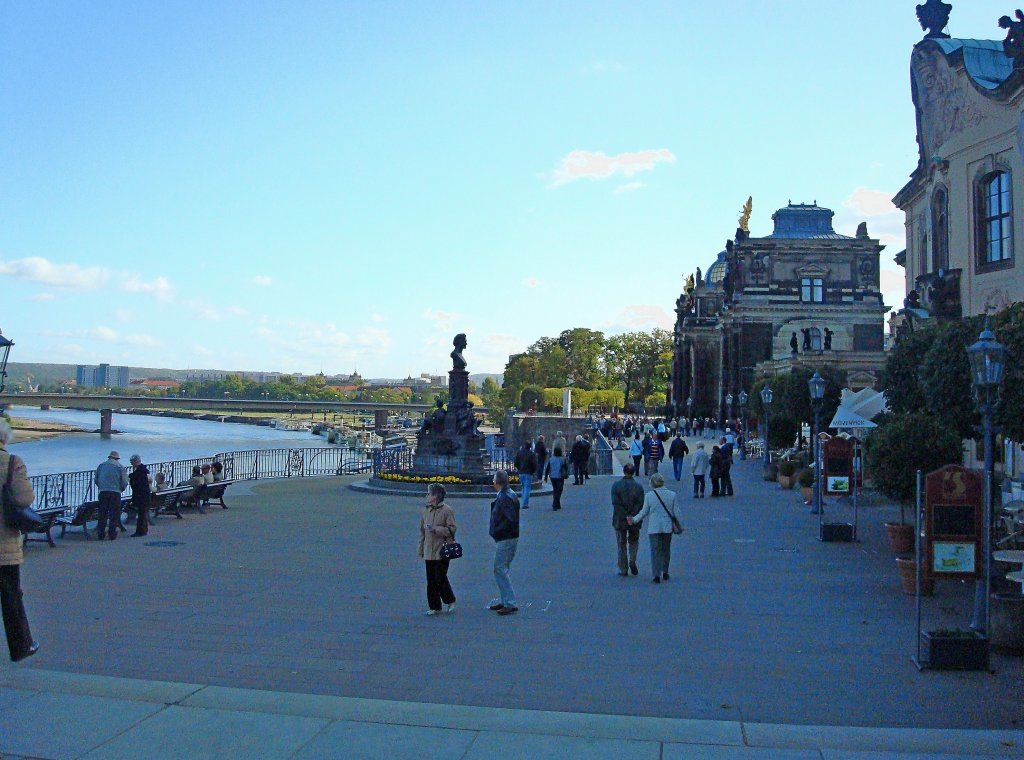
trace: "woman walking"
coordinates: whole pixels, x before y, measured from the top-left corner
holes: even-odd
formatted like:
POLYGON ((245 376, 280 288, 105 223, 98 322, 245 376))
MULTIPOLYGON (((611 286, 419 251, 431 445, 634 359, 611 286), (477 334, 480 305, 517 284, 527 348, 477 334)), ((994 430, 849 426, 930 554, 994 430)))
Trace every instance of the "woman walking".
MULTIPOLYGON (((20 585, 20 566, 23 562, 23 537, 19 530, 7 527, 0 519, 0 606, 11 660, 17 662, 33 655, 39 650, 39 644, 33 641, 23 602, 23 595, 20 585)), ((9 483, 14 505, 20 508, 30 506, 35 498, 23 461, 5 451, 7 444, 12 441, 13 431, 6 421, 0 419, 0 483, 9 483)))
POLYGON ((456 532, 456 526, 452 509, 444 503, 446 492, 443 486, 437 483, 432 483, 428 486, 427 503, 422 512, 420 525, 418 555, 425 560, 428 609, 425 615, 435 615, 442 611, 450 613, 454 612, 456 599, 448 579, 449 560, 441 558, 441 547, 446 543, 453 540, 456 532))
POLYGON ((696 449, 691 462, 691 472, 694 480, 693 489, 693 498, 703 498, 705 494, 705 478, 710 468, 709 457, 705 449, 705 445, 703 441, 699 441, 696 445, 696 449))
POLYGON ((560 447, 554 447, 552 456, 548 460, 543 476, 550 479, 553 491, 553 511, 557 511, 561 509, 561 504, 560 500, 568 473, 568 463, 560 447))
POLYGON ((721 480, 723 475, 724 465, 723 461, 725 456, 718 445, 712 447, 712 452, 710 456, 710 476, 712 488, 711 498, 715 498, 723 495, 721 487, 721 480))
POLYGON ((653 490, 646 494, 643 508, 635 516, 627 518, 627 523, 631 525, 645 521, 650 542, 653 582, 658 583, 669 580, 669 569, 674 511, 675 493, 666 487, 664 477, 658 472, 651 476, 650 482, 653 490))
POLYGON ((629 454, 633 460, 634 466, 634 471, 639 475, 640 469, 640 463, 644 453, 644 448, 638 430, 635 434, 630 446, 629 454))

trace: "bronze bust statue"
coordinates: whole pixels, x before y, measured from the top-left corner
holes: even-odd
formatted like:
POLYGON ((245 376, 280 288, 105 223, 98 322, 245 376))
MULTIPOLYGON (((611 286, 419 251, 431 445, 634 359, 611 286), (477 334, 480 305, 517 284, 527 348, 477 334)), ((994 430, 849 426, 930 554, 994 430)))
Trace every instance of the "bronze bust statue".
POLYGON ((453 361, 453 370, 466 370, 467 364, 461 352, 467 347, 467 339, 465 333, 461 333, 456 335, 453 341, 454 349, 450 355, 453 361))

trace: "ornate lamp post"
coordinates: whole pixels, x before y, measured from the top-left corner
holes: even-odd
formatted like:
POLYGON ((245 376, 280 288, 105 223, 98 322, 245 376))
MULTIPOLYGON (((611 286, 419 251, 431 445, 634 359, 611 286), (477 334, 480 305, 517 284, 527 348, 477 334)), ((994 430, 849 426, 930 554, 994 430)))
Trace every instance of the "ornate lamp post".
POLYGON ((688 418, 692 420, 692 411, 693 401, 692 397, 688 397, 686 401, 687 413, 688 418))
POLYGON ((771 461, 770 453, 769 418, 769 409, 772 402, 773 394, 770 386, 764 386, 760 392, 760 396, 764 412, 765 436, 764 463, 767 468, 771 461))
POLYGON ((733 418, 733 404, 734 398, 732 394, 728 393, 725 398, 726 410, 726 420, 722 423, 721 428, 723 433, 728 424, 729 420, 733 418))
POLYGON ((814 414, 813 437, 814 445, 812 451, 815 458, 815 477, 813 493, 813 503, 811 514, 822 515, 821 472, 821 449, 819 437, 819 417, 823 401, 825 389, 825 381, 816 370, 808 384, 814 414))
POLYGON ((740 447, 740 461, 746 460, 746 442, 747 420, 746 408, 749 398, 748 394, 744 391, 741 391, 738 398, 741 412, 741 434, 743 443, 740 447))
POLYGON ((991 535, 993 516, 992 490, 994 471, 994 432, 993 417, 998 406, 1005 365, 1005 347, 997 342, 987 323, 977 342, 967 348, 972 380, 976 399, 983 423, 984 449, 984 580, 976 581, 974 609, 970 628, 987 633, 989 626, 989 603, 991 576, 991 535))
POLYGON ((4 388, 7 375, 7 366, 10 350, 14 343, 10 340, 6 338, 0 332, 0 393, 4 388))

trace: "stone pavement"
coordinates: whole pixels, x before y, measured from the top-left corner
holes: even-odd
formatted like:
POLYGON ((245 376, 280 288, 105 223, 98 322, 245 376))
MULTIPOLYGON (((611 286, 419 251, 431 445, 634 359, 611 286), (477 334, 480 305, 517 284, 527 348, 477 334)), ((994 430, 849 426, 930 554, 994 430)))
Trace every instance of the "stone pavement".
MULTIPOLYGON (((390 758, 427 743, 439 756, 608 757, 856 757, 848 752, 898 752, 1023 757, 1021 659, 995 656, 992 673, 918 672, 909 659, 914 647, 913 600, 903 595, 879 526, 894 510, 875 506, 862 511, 860 544, 822 544, 816 540, 816 523, 795 494, 761 482, 758 462, 736 463, 737 498, 686 502, 687 533, 673 542, 672 581, 655 586, 648 578, 649 552, 642 543, 639 578, 622 579, 615 572, 607 477, 566 489, 563 512, 550 512, 550 497, 537 499, 523 515, 523 535, 513 571, 522 611, 502 619, 485 610, 494 595, 485 500, 452 500, 467 556, 453 563, 451 577, 459 602, 454 616, 424 617, 422 563, 414 556, 419 499, 362 495, 345 488, 348 479, 299 479, 233 487, 227 500, 232 509, 158 521, 147 540, 180 542, 172 546, 138 545, 139 539, 100 544, 69 535, 54 548, 30 545, 24 576, 28 612, 43 651, 25 664, 0 666, 0 704, 62 719, 44 731, 18 729, 5 709, 0 724, 0 753, 39 757, 114 756, 156 757, 241 756, 250 738, 261 750, 249 756, 379 756, 341 747, 387 747, 390 758)), ((970 588, 947 581, 925 605, 926 625, 964 624, 970 604, 970 588)))

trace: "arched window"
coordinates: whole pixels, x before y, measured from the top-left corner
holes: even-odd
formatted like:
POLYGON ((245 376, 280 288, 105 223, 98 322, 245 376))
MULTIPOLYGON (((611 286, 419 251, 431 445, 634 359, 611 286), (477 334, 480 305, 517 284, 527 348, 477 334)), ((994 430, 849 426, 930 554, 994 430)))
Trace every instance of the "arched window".
POLYGON ((821 331, 817 328, 810 328, 811 348, 812 350, 819 351, 823 350, 822 337, 821 331))
POLYGON ((927 233, 923 233, 921 237, 918 254, 918 267, 917 277, 929 273, 928 261, 929 251, 929 239, 927 233))
POLYGON ((1011 174, 1006 171, 996 171, 983 177, 978 187, 977 208, 978 234, 978 263, 982 266, 1013 260, 1012 235, 1012 205, 1011 174))
POLYGON ((948 235, 948 197, 945 189, 939 188, 933 196, 931 212, 932 216, 932 259, 933 271, 945 270, 949 268, 948 235))

